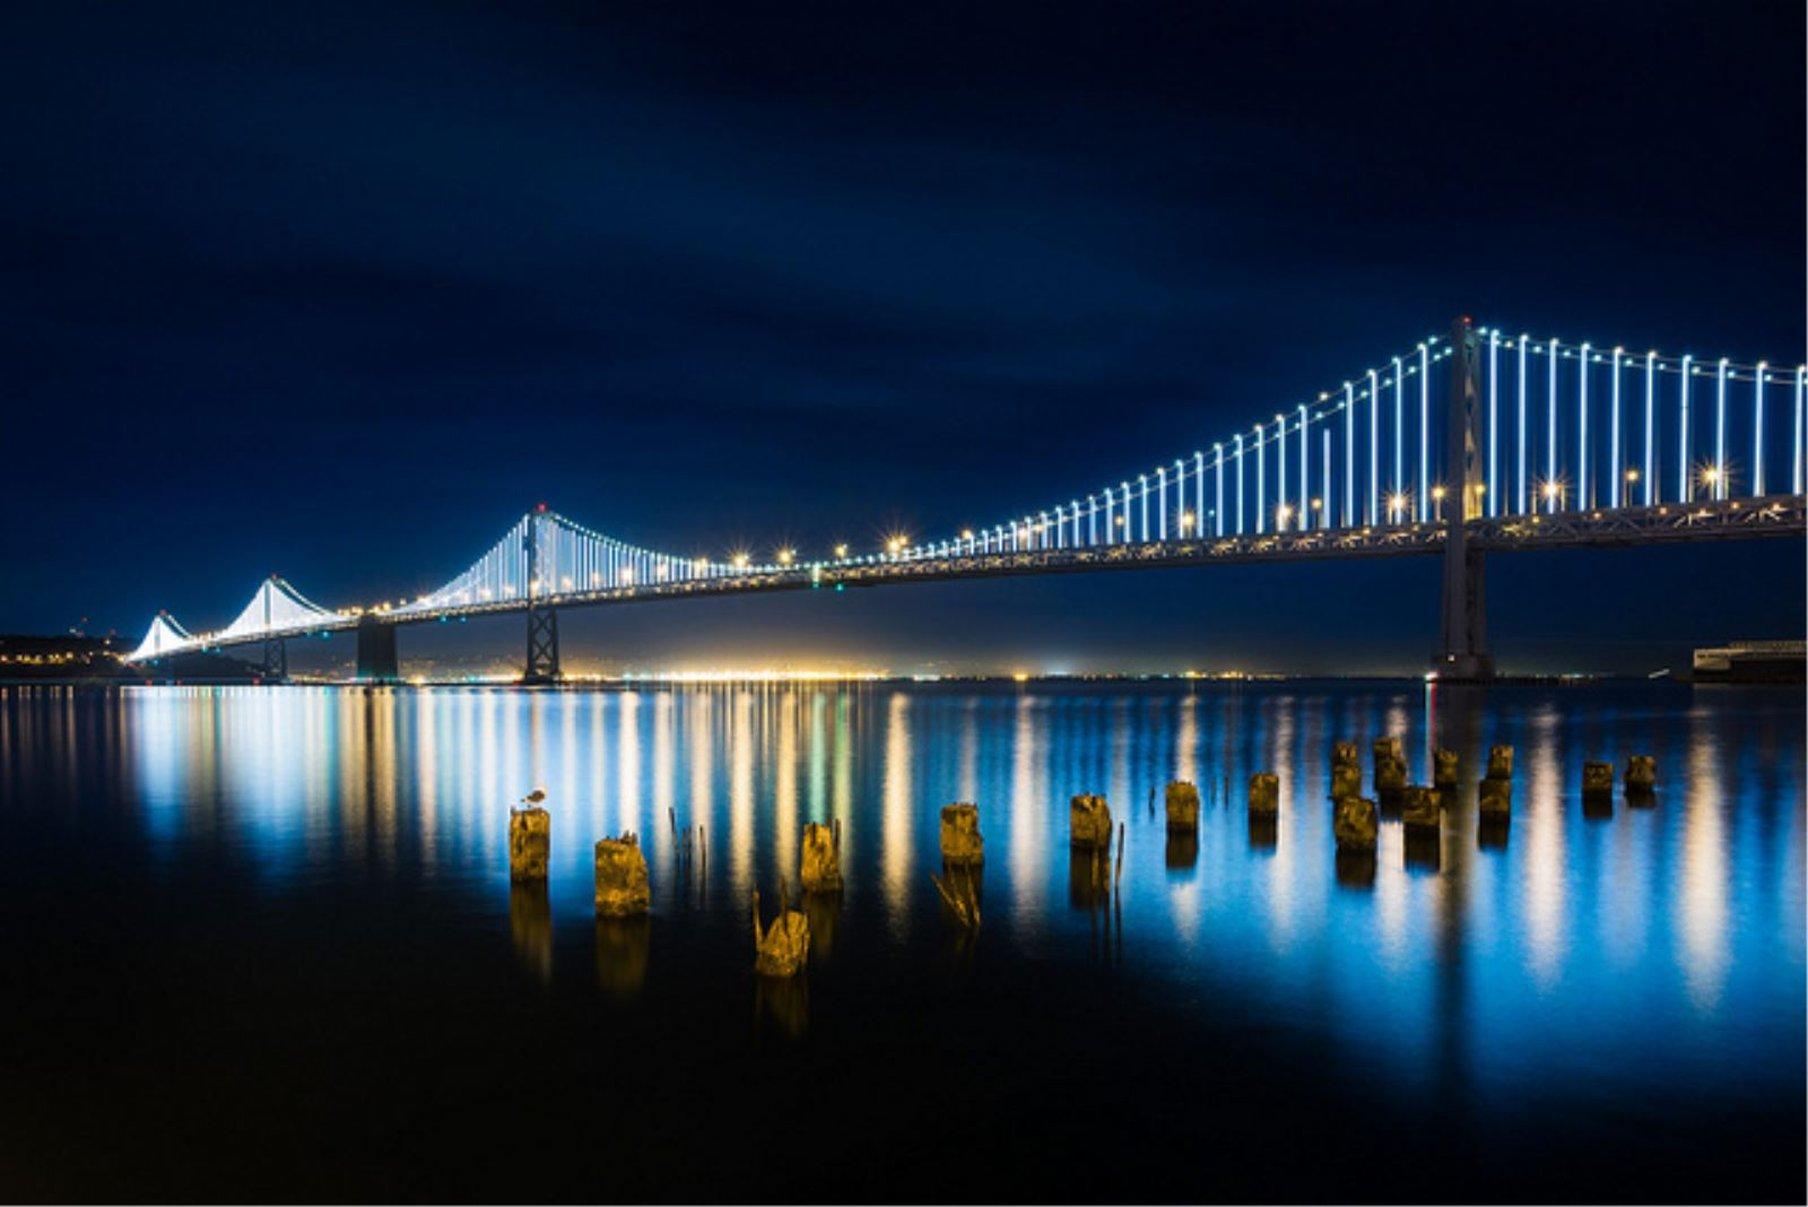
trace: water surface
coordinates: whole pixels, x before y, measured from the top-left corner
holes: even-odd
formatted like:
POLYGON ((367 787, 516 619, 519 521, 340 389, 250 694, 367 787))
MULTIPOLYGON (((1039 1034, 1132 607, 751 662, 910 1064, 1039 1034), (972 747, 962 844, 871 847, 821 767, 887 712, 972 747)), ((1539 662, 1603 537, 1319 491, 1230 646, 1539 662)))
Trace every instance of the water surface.
POLYGON ((306 688, 0 689, 0 838, 9 990, 0 1001, 0 1187, 10 1197, 978 1199, 1801 1198, 1804 1190, 1804 712, 1798 691, 1654 686, 1461 689, 1402 684, 1031 685, 738 686, 596 691, 306 688), (1438 744, 1462 753, 1465 793, 1435 845, 1409 848, 1388 818, 1372 868, 1336 859, 1327 794, 1331 742, 1400 734, 1418 780, 1438 744), (840 820, 847 887, 838 903, 810 902, 816 951, 803 983, 762 985, 751 973, 750 896, 794 877, 803 825, 840 820), (987 850, 979 934, 961 933, 937 901, 937 812, 954 799, 978 802, 987 850), (645 923, 598 923, 592 907, 591 843, 627 829, 643 836, 654 903, 645 923), (1067 799, 1102 791, 1126 827, 1120 879, 1103 890, 1067 846, 1067 799), (538 786, 553 813, 552 879, 542 892, 510 886, 505 857, 508 806, 538 786), (1657 756, 1655 803, 1583 809, 1581 762, 1657 756), (1478 832, 1471 793, 1491 742, 1517 746, 1513 823, 1505 835, 1478 832), (1197 781, 1205 801, 1197 844, 1169 842, 1157 798, 1169 779, 1197 781), (1257 769, 1280 775, 1279 823, 1251 826, 1242 786, 1257 769), (687 857, 677 834, 699 825, 704 842, 687 857))

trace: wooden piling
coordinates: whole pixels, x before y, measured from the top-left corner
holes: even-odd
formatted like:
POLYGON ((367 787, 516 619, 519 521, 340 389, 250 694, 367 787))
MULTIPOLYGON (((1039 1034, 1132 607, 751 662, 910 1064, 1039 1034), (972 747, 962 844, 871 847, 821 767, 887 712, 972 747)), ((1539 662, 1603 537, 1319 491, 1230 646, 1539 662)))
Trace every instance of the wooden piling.
POLYGON ((839 846, 832 826, 809 822, 804 829, 801 844, 800 867, 800 884, 806 893, 833 893, 841 891, 843 884, 839 858, 839 846))
POLYGON ((1401 819, 1407 830, 1436 831, 1441 827, 1441 799, 1439 791, 1434 787, 1411 785, 1403 789, 1401 819))
POLYGON ((525 808, 511 808, 508 827, 510 872, 511 880, 518 882, 545 881, 548 875, 550 844, 550 813, 538 805, 525 808))
POLYGON ((1584 763, 1582 775, 1582 793, 1585 799, 1611 799, 1613 791, 1613 769, 1611 763, 1591 760, 1584 763))
POLYGON ((1513 774, 1514 758, 1514 748, 1509 745, 1495 745, 1490 748, 1486 778, 1510 780, 1513 774))
POLYGON ((1445 748, 1437 748, 1434 752, 1434 771, 1433 778, 1434 786, 1448 797, 1453 797, 1458 785, 1459 757, 1456 751, 1445 748))
POLYGON ((1111 813, 1106 798, 1098 795, 1080 794, 1070 799, 1070 843, 1074 848, 1108 850, 1112 831, 1111 813))
POLYGON ((1197 831, 1200 807, 1199 791, 1194 784, 1184 781, 1169 782, 1165 790, 1166 828, 1171 832, 1190 832, 1197 831))
POLYGON ((1334 837, 1338 851, 1374 852, 1378 834, 1378 812, 1374 801, 1359 797, 1347 797, 1338 801, 1334 817, 1334 837))
POLYGON ((1250 777, 1248 788, 1248 810, 1252 815, 1272 816, 1278 813, 1278 775, 1266 772, 1257 772, 1250 777))
POLYGON ((595 843, 595 904, 598 915, 609 917, 628 917, 646 913, 650 905, 650 892, 647 864, 636 835, 630 831, 617 838, 606 838, 595 843))
POLYGON ((984 843, 979 828, 979 818, 977 804, 957 802, 943 807, 940 814, 940 848, 944 863, 953 866, 977 866, 984 860, 984 843))

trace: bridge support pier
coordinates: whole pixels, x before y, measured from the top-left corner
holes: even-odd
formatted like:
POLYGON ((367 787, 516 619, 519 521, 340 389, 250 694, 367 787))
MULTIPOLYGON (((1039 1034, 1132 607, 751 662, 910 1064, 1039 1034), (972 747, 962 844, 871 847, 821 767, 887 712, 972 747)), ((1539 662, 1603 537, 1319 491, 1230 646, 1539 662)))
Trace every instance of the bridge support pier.
POLYGON ((277 637, 264 639, 262 653, 262 677, 265 682, 286 682, 288 672, 285 639, 277 637))
POLYGON ((364 683, 389 684, 399 682, 396 625, 384 623, 371 616, 360 617, 357 632, 357 681, 364 683))
POLYGON ((530 685, 555 683, 562 679, 556 610, 536 597, 540 573, 539 533, 546 520, 546 507, 542 503, 530 516, 523 542, 526 566, 527 598, 526 660, 521 683, 530 685))
POLYGON ((1484 490, 1497 488, 1497 484, 1481 482, 1478 471, 1480 438, 1477 417, 1479 401, 1479 348, 1472 322, 1466 315, 1454 323, 1451 336, 1453 359, 1446 425, 1446 530, 1443 571, 1441 645, 1434 666, 1440 680, 1488 681, 1494 677, 1493 660, 1487 649, 1485 618, 1485 571, 1482 551, 1467 547, 1467 521, 1481 517, 1484 490))
POLYGON ((528 685, 556 683, 562 679, 558 636, 557 613, 554 608, 530 604, 527 614, 527 646, 525 667, 521 682, 528 685))

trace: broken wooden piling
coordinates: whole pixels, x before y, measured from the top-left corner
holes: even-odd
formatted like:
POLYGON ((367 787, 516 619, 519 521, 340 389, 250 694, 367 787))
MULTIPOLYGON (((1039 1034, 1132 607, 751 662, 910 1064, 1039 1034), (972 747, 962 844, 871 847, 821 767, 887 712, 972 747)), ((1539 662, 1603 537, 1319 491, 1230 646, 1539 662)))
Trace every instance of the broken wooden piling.
POLYGON ((509 856, 511 881, 522 882, 547 880, 550 846, 550 814, 545 808, 532 805, 526 808, 511 808, 509 818, 509 856))
POLYGON ((1097 795, 1079 794, 1070 799, 1070 846, 1082 849, 1108 850, 1110 844, 1112 829, 1112 820, 1109 806, 1105 797, 1097 795))
POLYGON ((952 866, 975 866, 983 863, 984 853, 983 838, 979 830, 978 809, 976 804, 959 802, 943 806, 940 815, 940 847, 944 862, 952 866))
POLYGON ((1436 832, 1441 828, 1441 797, 1437 788, 1421 785, 1411 785, 1403 789, 1401 819, 1407 831, 1436 832))
POLYGON ((833 893, 841 891, 843 883, 840 867, 838 833, 833 826, 809 822, 804 828, 801 846, 800 882, 805 893, 833 893))
POLYGON ((1334 818, 1334 837, 1338 851, 1373 852, 1376 846, 1378 831, 1378 814, 1375 802, 1362 797, 1347 797, 1337 802, 1334 818))
POLYGON ((595 904, 598 915, 608 917, 627 917, 646 913, 650 905, 650 892, 647 864, 636 835, 630 831, 617 838, 606 838, 595 843, 595 904))
POLYGON ((781 879, 779 912, 770 926, 763 926, 759 893, 755 889, 752 896, 753 924, 756 953, 755 971, 759 976, 784 978, 797 976, 807 964, 810 944, 810 930, 807 916, 803 911, 789 908, 785 886, 781 879))
POLYGON ((1165 791, 1166 828, 1171 832, 1192 832, 1197 830, 1200 807, 1200 799, 1197 787, 1189 781, 1174 781, 1167 785, 1165 791))
POLYGON ((1253 815, 1272 817, 1278 813, 1278 776, 1268 772, 1258 772, 1251 775, 1248 786, 1248 810, 1253 815))

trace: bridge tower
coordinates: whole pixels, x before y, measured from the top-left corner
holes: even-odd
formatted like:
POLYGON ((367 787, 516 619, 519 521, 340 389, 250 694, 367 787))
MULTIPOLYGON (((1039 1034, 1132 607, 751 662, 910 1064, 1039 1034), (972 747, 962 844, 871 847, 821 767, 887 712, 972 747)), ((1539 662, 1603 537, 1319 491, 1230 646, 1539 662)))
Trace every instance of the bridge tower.
POLYGON ((1497 483, 1483 483, 1478 472, 1481 457, 1477 413, 1479 402, 1479 346, 1471 319, 1464 315, 1453 324, 1451 342, 1453 353, 1446 416, 1446 526, 1442 595, 1442 641, 1435 668, 1441 680, 1487 681, 1493 678, 1494 666, 1486 641, 1484 554, 1467 546, 1467 521, 1481 517, 1483 490, 1499 488, 1497 483))
POLYGON ((556 610, 539 599, 538 584, 540 571, 539 546, 540 532, 546 521, 546 505, 541 503, 530 516, 523 544, 526 556, 527 626, 526 659, 522 683, 529 685, 554 683, 562 679, 556 610))
MULTIPOLYGON (((264 682, 284 682, 287 678, 286 642, 283 638, 266 636, 262 644, 262 678, 264 682)), ((263 626, 267 633, 272 626, 272 596, 278 576, 272 573, 259 592, 262 598, 263 626)))

